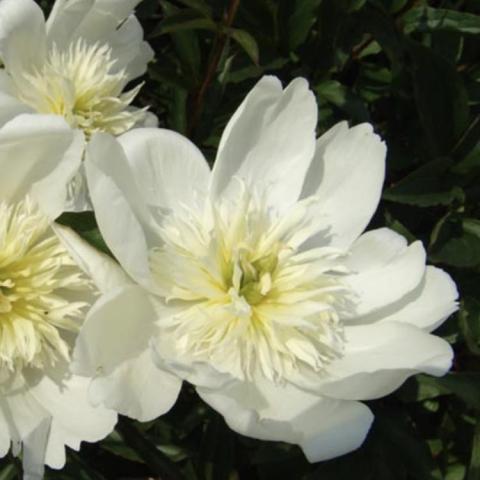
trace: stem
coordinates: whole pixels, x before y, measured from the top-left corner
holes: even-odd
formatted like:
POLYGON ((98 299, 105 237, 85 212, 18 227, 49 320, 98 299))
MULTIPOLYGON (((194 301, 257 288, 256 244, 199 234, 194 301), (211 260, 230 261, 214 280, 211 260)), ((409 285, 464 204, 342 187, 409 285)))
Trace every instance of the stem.
POLYGON ((187 132, 189 137, 197 124, 203 110, 204 98, 209 87, 212 82, 222 56, 229 35, 228 31, 234 21, 238 8, 240 4, 240 0, 230 0, 229 8, 226 12, 222 23, 217 33, 211 52, 209 61, 204 78, 192 101, 193 107, 191 118, 187 132))

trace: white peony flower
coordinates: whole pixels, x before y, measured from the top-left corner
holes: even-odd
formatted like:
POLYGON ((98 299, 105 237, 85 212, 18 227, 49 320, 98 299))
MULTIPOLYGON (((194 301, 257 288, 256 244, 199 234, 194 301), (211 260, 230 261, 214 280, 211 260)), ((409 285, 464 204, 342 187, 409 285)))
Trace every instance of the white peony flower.
MULTIPOLYGON (((143 29, 132 11, 141 0, 57 0, 46 22, 42 11, 34 0, 0 0, 0 57, 4 67, 0 71, 0 125, 22 113, 56 114, 63 117, 72 128, 82 130, 87 140, 96 132, 105 132, 118 135, 136 126, 157 126, 156 116, 144 110, 131 106, 142 85, 126 90, 127 84, 145 73, 148 64, 154 57, 153 51, 143 39, 143 29)), ((91 206, 82 166, 70 183, 66 210, 75 211, 90 210, 91 206)))
POLYGON ((129 285, 101 298, 92 309, 76 342, 74 368, 84 375, 95 376, 90 389, 92 400, 143 421, 165 412, 174 402, 181 383, 173 375, 193 383, 202 399, 222 414, 230 427, 243 435, 299 444, 310 461, 325 460, 356 449, 363 442, 374 416, 362 402, 389 394, 417 371, 442 376, 450 367, 453 352, 446 341, 429 333, 457 309, 457 286, 445 272, 425 265, 425 251, 420 241, 409 245, 403 237, 386 228, 364 232, 379 202, 385 170, 385 146, 368 123, 351 128, 343 121, 316 140, 317 105, 305 79, 295 79, 285 90, 275 77, 265 77, 256 85, 232 117, 222 136, 213 172, 196 146, 175 132, 151 129, 135 129, 115 139, 103 133, 94 137, 87 148, 86 170, 99 226, 108 246, 137 285, 129 285), (153 342, 156 371, 148 354, 148 344, 153 342), (116 157, 114 167, 107 159, 116 157))
POLYGON ((87 398, 89 379, 69 372, 69 365, 74 342, 87 310, 100 293, 106 293, 125 281, 124 275, 112 260, 97 252, 68 229, 54 224, 52 219, 62 212, 67 193, 67 185, 79 167, 84 147, 83 135, 71 129, 62 118, 49 115, 20 115, 0 129, 0 276, 0 457, 5 456, 11 446, 16 454, 23 443, 24 479, 41 478, 45 463, 57 469, 65 464, 65 445, 78 450, 81 441, 96 441, 106 436, 115 427, 116 413, 103 407, 93 408, 87 398), (72 252, 82 252, 81 258, 72 252))
POLYGON ((0 78, 0 120, 8 119, 20 112, 35 112, 63 116, 72 128, 83 130, 88 139, 94 132, 107 132, 117 135, 126 131, 146 119, 146 110, 130 107, 142 85, 125 92, 126 84, 146 72, 147 63, 153 58, 153 51, 143 40, 143 31, 132 11, 141 0, 57 0, 49 17, 46 22, 40 7, 32 0, 1 0, 0 5, 0 56, 4 65, 0 78))

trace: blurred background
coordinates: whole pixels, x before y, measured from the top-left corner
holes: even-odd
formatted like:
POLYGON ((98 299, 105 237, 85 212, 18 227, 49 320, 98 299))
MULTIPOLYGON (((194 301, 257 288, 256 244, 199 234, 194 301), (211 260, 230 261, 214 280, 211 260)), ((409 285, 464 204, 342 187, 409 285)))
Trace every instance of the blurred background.
MULTIPOLYGON (((438 332, 453 345, 456 355, 453 371, 444 378, 413 377, 394 394, 369 404, 376 418, 366 442, 358 451, 331 461, 309 465, 298 446, 258 441, 235 434, 225 424, 222 417, 205 405, 188 384, 171 412, 155 421, 142 424, 122 417, 115 432, 97 445, 84 444, 80 452, 69 451, 67 467, 61 472, 47 471, 48 479, 276 480, 281 479, 332 480, 480 480, 480 42, 480 0, 451 1, 386 0, 143 0, 136 11, 157 57, 149 70, 136 105, 147 106, 159 117, 161 127, 173 129, 191 138, 212 162, 225 123, 254 84, 265 74, 276 74, 285 84, 298 75, 308 78, 319 104, 318 135, 343 118, 354 124, 369 121, 388 144, 387 176, 381 205, 369 228, 387 225, 411 240, 421 239, 428 250, 429 262, 447 270, 458 284, 462 298, 460 311, 446 322, 438 332)), ((92 214, 66 215, 62 219, 97 247, 103 248, 92 214)), ((19 461, 9 456, 0 461, 0 480, 19 479, 19 461)), ((47 14, 53 1, 41 0, 40 4, 47 14)))

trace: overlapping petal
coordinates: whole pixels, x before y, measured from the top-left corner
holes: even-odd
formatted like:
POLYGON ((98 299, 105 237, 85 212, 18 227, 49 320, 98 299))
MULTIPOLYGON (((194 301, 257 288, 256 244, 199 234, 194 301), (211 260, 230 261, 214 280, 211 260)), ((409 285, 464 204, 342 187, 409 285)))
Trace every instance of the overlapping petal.
POLYGON ((271 205, 281 210, 297 201, 305 176, 315 150, 315 129, 317 121, 317 109, 314 96, 304 79, 298 78, 283 90, 279 80, 274 77, 263 77, 247 96, 230 120, 222 136, 213 170, 211 194, 215 198, 223 194, 235 176, 244 180, 248 186, 257 188, 267 196, 271 205))
POLYGON ((117 420, 117 416, 115 412, 104 407, 93 407, 88 398, 88 390, 89 378, 72 375, 68 372, 68 365, 64 364, 46 372, 31 371, 25 372, 25 376, 30 394, 48 412, 51 422, 46 449, 46 463, 55 468, 61 468, 65 462, 65 445, 79 451, 81 441, 95 442, 103 438, 112 431, 117 420))
POLYGON ((98 42, 107 42, 112 48, 117 61, 115 66, 116 72, 126 68, 129 81, 145 73, 148 64, 153 58, 153 52, 149 45, 143 40, 143 30, 138 21, 133 15, 133 10, 141 0, 57 0, 47 22, 47 33, 49 42, 64 46, 82 37, 91 44, 98 42))
POLYGON ((368 408, 360 402, 335 400, 306 393, 290 385, 280 386, 256 380, 254 383, 237 383, 229 387, 218 390, 196 389, 202 398, 223 415, 228 425, 239 433, 264 440, 286 441, 300 445, 309 461, 314 462, 330 459, 344 454, 359 447, 364 440, 374 417, 368 408))
POLYGON ((24 198, 27 193, 31 193, 42 208, 51 218, 55 218, 63 211, 67 195, 68 184, 75 174, 81 162, 83 147, 83 137, 81 133, 72 131, 61 117, 47 115, 22 115, 7 123, 0 131, 0 168, 2 172, 0 179, 1 200, 15 202, 24 198))
POLYGON ((316 195, 317 199, 316 214, 321 216, 328 230, 312 238, 308 243, 309 247, 328 244, 341 248, 348 248, 354 242, 367 226, 376 209, 379 202, 385 174, 385 166, 386 146, 374 132, 371 125, 363 124, 350 128, 344 123, 340 123, 318 139, 315 154, 310 166, 303 189, 302 196, 316 195))
POLYGON ((154 366, 152 354, 149 348, 150 339, 155 336, 156 329, 155 325, 156 317, 155 309, 145 291, 138 287, 130 285, 113 291, 99 300, 91 310, 77 340, 72 369, 81 375, 94 377, 90 388, 91 400, 97 404, 103 404, 121 413, 144 421, 153 419, 169 410, 177 398, 182 381, 170 373, 154 366), (105 343, 106 335, 110 340, 105 343))
POLYGON ((40 7, 34 0, 3 0, 0 4, 0 55, 3 63, 7 69, 15 74, 28 68, 29 69, 42 62, 46 52, 46 32, 44 15, 40 7))

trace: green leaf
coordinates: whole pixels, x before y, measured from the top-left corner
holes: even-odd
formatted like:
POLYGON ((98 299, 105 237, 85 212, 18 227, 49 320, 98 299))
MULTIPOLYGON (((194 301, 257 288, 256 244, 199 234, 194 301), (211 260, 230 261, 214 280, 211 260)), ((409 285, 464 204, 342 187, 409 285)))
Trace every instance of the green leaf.
POLYGON ((398 31, 396 25, 391 16, 389 16, 381 10, 367 5, 367 6, 358 12, 358 20, 365 29, 365 31, 371 34, 380 45, 392 64, 399 67, 403 59, 404 49, 404 45, 403 40, 398 31))
POLYGON ((453 216, 444 220, 435 233, 429 254, 431 261, 464 268, 480 265, 480 221, 473 219, 463 219, 453 216))
POLYGON ((413 8, 404 15, 403 20, 404 29, 407 34, 414 32, 449 31, 475 35, 480 33, 480 16, 465 12, 424 6, 413 8))
POLYGON ((467 127, 469 115, 468 96, 462 79, 454 67, 446 60, 423 45, 410 41, 408 50, 412 65, 411 69, 414 85, 415 100, 419 117, 423 127, 430 152, 433 157, 449 154, 455 146, 467 127))
POLYGON ((466 404, 475 409, 480 410, 480 373, 476 372, 472 373, 461 372, 463 373, 450 373, 443 377, 439 378, 432 378, 432 381, 445 393, 450 393, 454 394, 463 400, 466 404))
POLYGON ((206 17, 211 18, 212 16, 212 10, 204 0, 177 0, 181 3, 200 13, 206 17))
POLYGON ((465 297, 462 303, 462 307, 459 316, 459 326, 470 352, 475 355, 480 355, 480 301, 471 297, 465 297))
POLYGON ((290 7, 290 13, 287 25, 287 34, 289 51, 295 50, 304 42, 316 20, 316 12, 322 0, 296 0, 291 2, 290 7))
POLYGON ((0 480, 13 480, 17 478, 18 478, 18 473, 16 468, 14 464, 9 464, 4 467, 0 469, 0 480))
MULTIPOLYGON (((434 463, 427 445, 422 439, 419 439, 406 412, 397 409, 389 408, 382 408, 375 412, 375 421, 373 427, 376 434, 377 452, 382 454, 384 459, 387 463, 385 471, 389 474, 390 478, 394 479, 413 478, 425 480, 433 480, 432 472, 434 468, 434 463), (404 468, 407 475, 398 475, 400 468, 404 468)), ((380 475, 379 478, 382 479, 385 477, 380 475)))
POLYGON ((477 115, 471 122, 458 141, 454 148, 452 152, 452 156, 461 160, 461 161, 465 161, 467 156, 474 155, 480 151, 480 144, 479 140, 480 136, 480 115, 477 115), (475 153, 475 147, 477 150, 475 153))
POLYGON ((152 78, 174 88, 180 88, 184 90, 189 91, 195 87, 195 83, 193 78, 182 75, 180 68, 165 62, 160 63, 162 64, 156 63, 149 68, 149 73, 152 78))
POLYGON ((319 98, 319 104, 323 101, 327 101, 349 114, 352 119, 358 122, 367 121, 369 118, 369 113, 364 103, 360 97, 356 95, 349 89, 344 86, 339 82, 334 80, 325 80, 316 86, 315 90, 319 98))
POLYGON ((207 30, 215 32, 218 30, 217 24, 211 19, 198 15, 198 12, 190 9, 185 10, 181 10, 171 15, 167 16, 164 20, 160 22, 150 35, 152 38, 169 33, 188 30, 207 30))
POLYGON ((229 28, 228 33, 232 39, 236 41, 244 50, 251 59, 254 64, 257 65, 259 64, 259 50, 258 45, 255 39, 251 34, 244 30, 229 28))
POLYGON ((183 476, 176 465, 163 453, 153 444, 148 439, 148 438, 139 431, 132 421, 125 418, 121 418, 117 424, 116 429, 120 434, 124 442, 138 454, 150 468, 153 473, 159 475, 162 479, 169 480, 181 480, 183 476))
POLYGON ((480 480, 480 416, 477 416, 476 426, 475 427, 472 445, 472 449, 469 468, 468 473, 467 480, 480 480))
POLYGON ((446 159, 432 161, 422 166, 397 183, 386 190, 383 195, 384 199, 399 203, 421 207, 428 207, 438 205, 450 205, 455 201, 462 202, 465 197, 460 187, 452 184, 448 175, 448 169, 451 165, 451 161, 446 159))
POLYGON ((144 463, 143 459, 132 449, 127 446, 123 441, 120 435, 114 430, 109 436, 100 443, 101 447, 119 457, 135 462, 144 463))
POLYGON ((199 461, 202 463, 205 476, 207 480, 223 479, 227 480, 233 472, 234 450, 234 438, 232 432, 225 423, 224 419, 217 413, 212 412, 212 415, 206 425, 202 439, 201 448, 199 454, 199 461))

